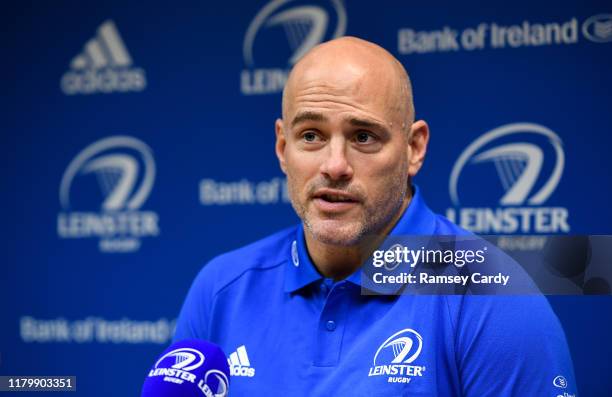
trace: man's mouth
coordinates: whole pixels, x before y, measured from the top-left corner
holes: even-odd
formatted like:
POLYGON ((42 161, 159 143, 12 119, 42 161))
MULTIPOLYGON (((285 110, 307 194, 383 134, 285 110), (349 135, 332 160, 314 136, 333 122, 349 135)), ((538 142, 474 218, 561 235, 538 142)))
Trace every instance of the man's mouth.
POLYGON ((357 196, 344 190, 340 190, 324 188, 325 189, 320 189, 312 196, 316 199, 319 199, 330 202, 358 202, 359 200, 357 196))
POLYGON ((313 200, 318 209, 324 212, 341 212, 349 209, 359 202, 359 198, 354 195, 343 191, 337 191, 329 189, 325 189, 317 192, 313 195, 313 200))
POLYGON ((349 197, 337 194, 322 194, 318 196, 315 197, 330 202, 355 202, 357 201, 349 197))

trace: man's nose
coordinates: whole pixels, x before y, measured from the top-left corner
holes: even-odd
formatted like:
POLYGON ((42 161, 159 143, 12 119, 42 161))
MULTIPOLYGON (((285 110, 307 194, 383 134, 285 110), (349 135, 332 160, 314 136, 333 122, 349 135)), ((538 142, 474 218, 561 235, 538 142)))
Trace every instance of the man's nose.
POLYGON ((332 139, 327 148, 324 161, 321 166, 321 172, 327 177, 332 180, 350 180, 353 176, 353 169, 346 155, 347 147, 345 140, 342 138, 332 139))

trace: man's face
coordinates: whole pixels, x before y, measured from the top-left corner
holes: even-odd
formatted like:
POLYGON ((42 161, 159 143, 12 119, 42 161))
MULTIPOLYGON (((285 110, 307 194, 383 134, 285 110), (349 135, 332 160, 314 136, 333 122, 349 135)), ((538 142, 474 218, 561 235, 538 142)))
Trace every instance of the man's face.
POLYGON ((288 186, 293 206, 312 236, 323 243, 347 246, 359 243, 364 235, 386 232, 399 216, 402 208, 407 202, 409 147, 404 127, 405 118, 398 114, 394 96, 390 97, 385 77, 377 81, 377 75, 357 70, 352 73, 345 71, 341 73, 303 73, 288 92, 287 104, 283 120, 277 122, 277 153, 288 179, 288 186))

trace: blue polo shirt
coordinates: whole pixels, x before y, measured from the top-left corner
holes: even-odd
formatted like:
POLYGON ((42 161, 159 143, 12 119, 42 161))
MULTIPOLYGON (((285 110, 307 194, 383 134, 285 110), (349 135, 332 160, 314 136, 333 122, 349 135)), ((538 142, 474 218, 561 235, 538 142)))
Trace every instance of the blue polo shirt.
MULTIPOLYGON (((191 287, 180 314, 174 339, 201 338, 220 345, 228 357, 231 369, 230 396, 472 396, 569 397, 577 395, 571 360, 563 331, 544 296, 408 295, 390 296, 362 295, 360 270, 343 281, 334 282, 320 275, 309 258, 301 225, 283 231, 250 245, 215 258, 202 269, 191 287)), ((467 233, 443 217, 435 214, 424 203, 419 190, 415 188, 415 194, 391 235, 461 235, 467 233)))

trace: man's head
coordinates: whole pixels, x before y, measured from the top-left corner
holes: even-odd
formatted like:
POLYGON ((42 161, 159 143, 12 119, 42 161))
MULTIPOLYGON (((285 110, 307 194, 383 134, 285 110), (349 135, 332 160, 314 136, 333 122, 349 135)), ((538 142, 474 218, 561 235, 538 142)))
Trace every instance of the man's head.
POLYGON ((345 37, 316 46, 298 62, 290 74, 283 94, 282 119, 276 121, 276 151, 281 167, 288 177, 288 185, 292 204, 312 237, 326 244, 349 246, 358 244, 365 235, 388 232, 410 200, 410 180, 418 171, 423 163, 428 139, 428 128, 424 121, 414 121, 414 111, 410 81, 404 68, 389 52, 374 44, 357 38, 345 37))

